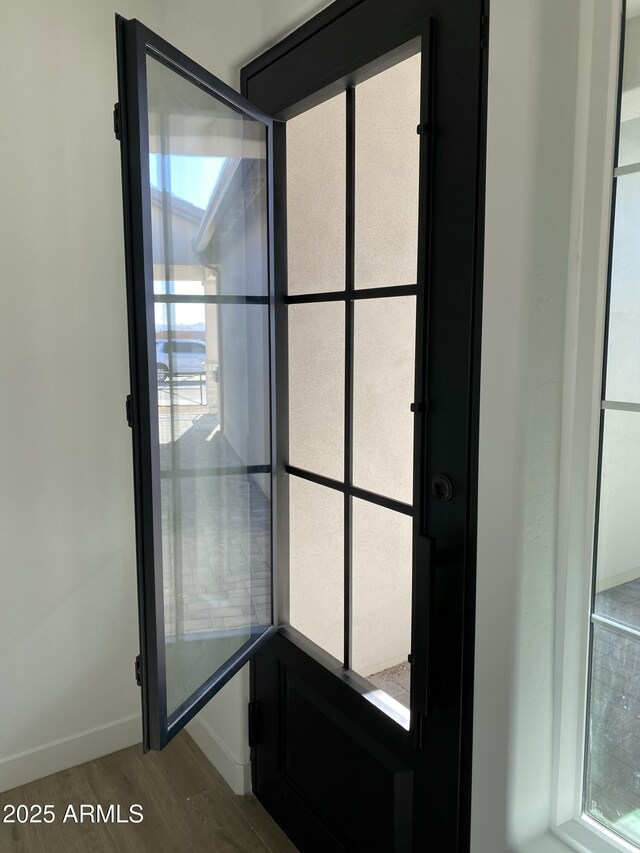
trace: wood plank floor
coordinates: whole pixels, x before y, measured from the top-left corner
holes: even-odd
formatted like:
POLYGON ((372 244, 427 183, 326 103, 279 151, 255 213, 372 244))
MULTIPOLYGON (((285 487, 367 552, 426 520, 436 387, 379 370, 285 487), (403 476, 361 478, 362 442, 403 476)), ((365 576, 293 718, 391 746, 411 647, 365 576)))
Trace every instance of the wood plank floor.
POLYGON ((254 797, 235 796, 185 731, 181 732, 162 752, 143 755, 141 746, 132 747, 0 794, 0 821, 6 814, 5 805, 54 805, 55 821, 49 824, 0 824, 0 853, 101 853, 113 851, 120 853, 263 853, 295 853, 295 848, 254 797), (142 804, 144 819, 139 823, 62 821, 69 804, 78 815, 80 804, 101 805, 105 812, 111 804, 120 805, 120 819, 129 818, 129 806, 142 804))

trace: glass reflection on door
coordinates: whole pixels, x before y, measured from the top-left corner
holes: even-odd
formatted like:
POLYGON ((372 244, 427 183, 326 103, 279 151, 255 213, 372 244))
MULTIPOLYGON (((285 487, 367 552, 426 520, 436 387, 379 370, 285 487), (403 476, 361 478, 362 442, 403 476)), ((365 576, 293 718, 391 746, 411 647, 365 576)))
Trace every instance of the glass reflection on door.
POLYGON ((147 61, 155 342, 161 507, 167 709, 169 718, 239 650, 272 623, 271 580, 271 465, 267 233, 266 128, 262 123, 238 112, 149 55, 147 61))

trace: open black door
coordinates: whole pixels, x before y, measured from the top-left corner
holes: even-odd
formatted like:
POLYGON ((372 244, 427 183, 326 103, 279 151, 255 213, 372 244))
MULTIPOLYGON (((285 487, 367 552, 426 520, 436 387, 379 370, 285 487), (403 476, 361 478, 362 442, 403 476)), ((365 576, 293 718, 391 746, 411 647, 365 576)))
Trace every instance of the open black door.
POLYGON ((140 629, 140 660, 145 749, 161 749, 242 665, 251 659, 250 741, 254 792, 303 853, 350 851, 465 853, 469 849, 480 339, 488 0, 338 0, 242 71, 243 98, 136 21, 117 20, 120 100, 115 115, 122 151, 131 377, 128 411, 133 434, 140 629))
POLYGON ((128 418, 133 431, 140 642, 137 676, 142 689, 144 749, 161 749, 273 633, 277 617, 273 593, 274 559, 271 534, 275 487, 273 480, 273 311, 272 120, 234 91, 137 22, 117 18, 119 101, 115 108, 116 134, 121 138, 131 378, 128 418))

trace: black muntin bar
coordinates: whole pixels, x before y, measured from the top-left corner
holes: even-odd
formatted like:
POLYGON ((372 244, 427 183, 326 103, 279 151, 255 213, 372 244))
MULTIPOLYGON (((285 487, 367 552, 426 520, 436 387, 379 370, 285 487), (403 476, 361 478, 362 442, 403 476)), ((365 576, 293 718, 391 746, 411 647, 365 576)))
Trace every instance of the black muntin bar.
POLYGON ((366 299, 410 296, 418 294, 418 285, 414 284, 404 285, 388 286, 355 290, 328 291, 323 293, 296 294, 287 296, 285 300, 286 304, 294 304, 328 302, 343 301, 349 299, 366 299))
POLYGON ((182 304, 242 304, 269 305, 269 296, 253 295, 217 294, 187 295, 165 294, 155 294, 153 301, 157 303, 182 304))
POLYGON ((203 468, 167 469, 160 471, 160 479, 174 479, 204 477, 225 476, 249 476, 255 474, 268 474, 272 472, 272 466, 264 463, 263 465, 241 466, 226 466, 203 468))
POLYGON ((415 386, 414 395, 416 403, 414 430, 413 502, 416 509, 413 526, 412 642, 411 688, 412 732, 419 747, 422 736, 420 719, 425 720, 427 711, 429 620, 426 615, 430 613, 432 567, 431 563, 432 545, 429 540, 427 524, 428 498, 427 428, 429 403, 428 382, 428 368, 431 262, 431 237, 433 221, 433 165, 435 114, 433 93, 435 62, 435 28, 433 22, 428 21, 422 35, 421 64, 420 126, 430 127, 432 132, 419 134, 419 177, 420 187, 418 217, 418 231, 419 235, 417 272, 415 386))
POLYGON ((346 111, 346 208, 345 225, 346 229, 345 250, 345 381, 344 385, 345 401, 344 428, 344 585, 344 665, 347 669, 351 667, 352 650, 352 531, 353 497, 350 492, 353 476, 353 409, 354 325, 355 257, 355 174, 356 94, 354 86, 346 89, 345 107, 346 111))
POLYGON ((375 504, 404 515, 413 516, 413 509, 412 505, 351 485, 346 485, 342 482, 313 472, 286 464, 285 469, 287 474, 298 477, 358 499, 375 504))

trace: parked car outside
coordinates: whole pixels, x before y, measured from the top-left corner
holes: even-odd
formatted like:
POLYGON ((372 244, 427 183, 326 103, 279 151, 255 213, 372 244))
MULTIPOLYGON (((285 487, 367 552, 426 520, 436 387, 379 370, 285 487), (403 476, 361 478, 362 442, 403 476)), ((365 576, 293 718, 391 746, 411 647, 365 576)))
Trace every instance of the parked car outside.
POLYGON ((204 341, 187 339, 179 340, 162 340, 156 342, 157 382, 162 384, 171 375, 196 375, 203 374, 205 370, 206 352, 206 345, 204 341))

